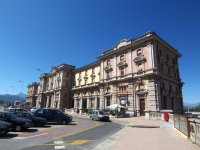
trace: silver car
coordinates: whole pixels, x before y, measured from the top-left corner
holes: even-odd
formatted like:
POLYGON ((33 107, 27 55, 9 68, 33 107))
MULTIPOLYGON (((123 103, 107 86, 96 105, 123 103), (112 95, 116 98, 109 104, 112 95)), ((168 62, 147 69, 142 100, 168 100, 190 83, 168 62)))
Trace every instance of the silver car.
POLYGON ((93 120, 105 121, 109 121, 110 120, 109 116, 106 112, 99 110, 92 110, 90 118, 93 120))

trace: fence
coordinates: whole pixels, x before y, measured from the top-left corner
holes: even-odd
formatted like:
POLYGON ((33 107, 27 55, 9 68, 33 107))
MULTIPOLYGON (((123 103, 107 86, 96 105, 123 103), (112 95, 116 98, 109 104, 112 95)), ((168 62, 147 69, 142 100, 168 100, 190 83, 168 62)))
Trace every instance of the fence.
POLYGON ((192 141, 197 144, 200 145, 200 119, 198 118, 191 118, 189 119, 190 125, 190 137, 191 141, 192 141))
POLYGON ((187 116, 179 115, 174 114, 173 118, 174 120, 174 127, 189 138, 190 136, 190 125, 188 119, 188 117, 187 116))

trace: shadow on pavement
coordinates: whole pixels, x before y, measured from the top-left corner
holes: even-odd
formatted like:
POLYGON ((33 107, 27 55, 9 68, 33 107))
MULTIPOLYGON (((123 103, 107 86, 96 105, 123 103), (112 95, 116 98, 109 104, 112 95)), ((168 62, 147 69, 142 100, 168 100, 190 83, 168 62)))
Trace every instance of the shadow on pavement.
POLYGON ((29 128, 31 129, 27 129, 22 132, 32 132, 30 133, 34 132, 37 132, 38 130, 39 129, 35 129, 29 128))
POLYGON ((48 125, 44 125, 46 126, 36 126, 33 128, 50 128, 52 126, 48 125))
POLYGON ((8 134, 0 135, 0 139, 10 139, 18 136, 19 135, 14 133, 10 134, 12 133, 6 133, 8 134))

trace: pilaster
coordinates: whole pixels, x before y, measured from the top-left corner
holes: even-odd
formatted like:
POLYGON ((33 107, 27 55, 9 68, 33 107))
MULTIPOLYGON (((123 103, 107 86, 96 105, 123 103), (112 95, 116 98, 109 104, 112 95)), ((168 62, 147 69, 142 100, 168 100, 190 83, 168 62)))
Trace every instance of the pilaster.
POLYGON ((128 110, 130 111, 134 111, 134 101, 133 88, 133 83, 129 83, 128 86, 128 110))
POLYGON ((117 98, 116 91, 117 93, 117 88, 115 84, 113 84, 112 87, 112 97, 111 106, 113 104, 117 104, 117 98))
POLYGON ((161 108, 160 103, 160 89, 158 81, 155 80, 155 79, 151 79, 149 80, 148 89, 148 110, 153 111, 159 111, 159 108, 161 108))
POLYGON ((104 109, 105 104, 104 97, 104 92, 103 87, 100 87, 100 105, 99 109, 104 109))

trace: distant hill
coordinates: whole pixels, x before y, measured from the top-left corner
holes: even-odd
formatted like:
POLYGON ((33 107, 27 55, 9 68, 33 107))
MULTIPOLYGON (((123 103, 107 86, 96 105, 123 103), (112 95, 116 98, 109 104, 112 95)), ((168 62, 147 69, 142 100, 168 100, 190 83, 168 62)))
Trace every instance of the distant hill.
POLYGON ((25 102, 26 96, 26 94, 22 93, 20 93, 16 95, 4 94, 5 95, 0 95, 0 101, 5 101, 9 102, 18 101, 25 102))
POLYGON ((200 105, 200 102, 196 102, 198 103, 184 103, 184 107, 196 107, 200 105))

